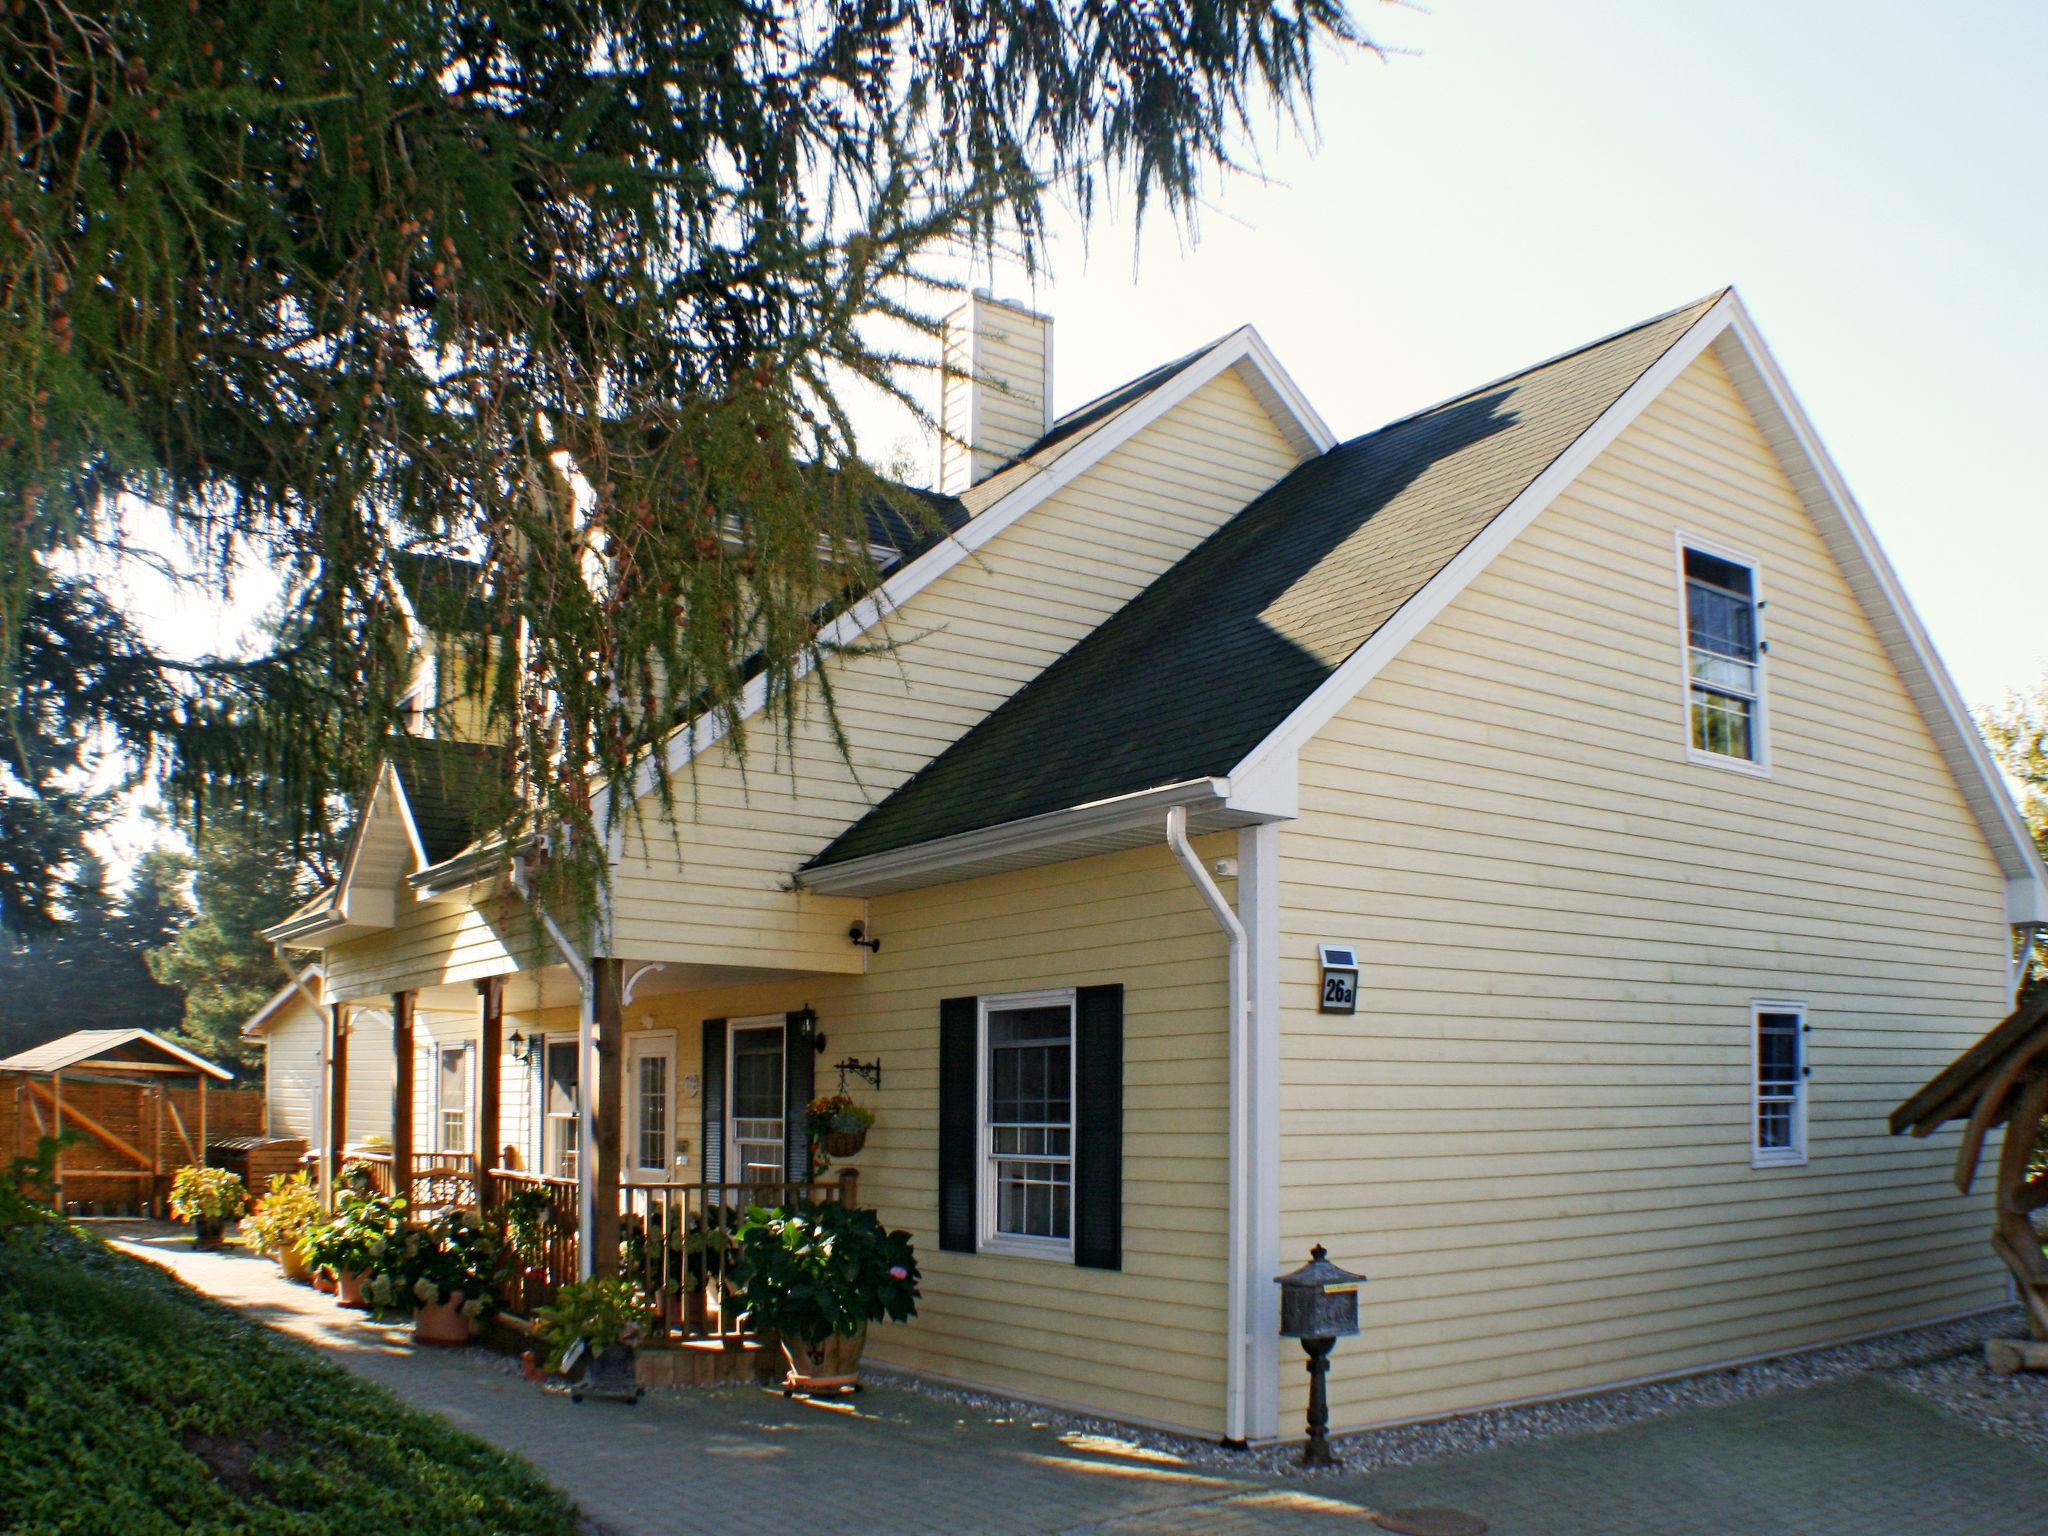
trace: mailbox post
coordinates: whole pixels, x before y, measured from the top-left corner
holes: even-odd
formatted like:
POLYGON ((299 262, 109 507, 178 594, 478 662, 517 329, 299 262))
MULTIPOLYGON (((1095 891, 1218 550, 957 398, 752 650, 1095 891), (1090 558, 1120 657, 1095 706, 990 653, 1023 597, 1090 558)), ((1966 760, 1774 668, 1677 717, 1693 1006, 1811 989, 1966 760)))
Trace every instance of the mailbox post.
POLYGON ((1307 1366, 1311 1384, 1307 1418, 1308 1438, 1299 1462, 1306 1467, 1331 1467, 1338 1464, 1328 1444, 1327 1376, 1330 1356, 1338 1337, 1357 1334, 1358 1286, 1367 1280, 1328 1261, 1326 1250, 1319 1244, 1312 1247, 1310 1262, 1293 1272, 1275 1278, 1282 1289, 1281 1335, 1299 1339, 1308 1357, 1307 1366))

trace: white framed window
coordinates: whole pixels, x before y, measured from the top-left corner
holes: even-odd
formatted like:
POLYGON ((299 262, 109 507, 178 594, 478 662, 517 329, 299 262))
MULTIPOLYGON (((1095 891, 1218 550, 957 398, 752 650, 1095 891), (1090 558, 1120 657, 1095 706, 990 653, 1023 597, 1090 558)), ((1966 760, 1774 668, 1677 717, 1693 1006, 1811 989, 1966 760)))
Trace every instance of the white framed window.
POLYGON ((786 1180, 786 1020, 780 1014, 732 1020, 727 1033, 728 1066, 726 1177, 729 1182, 778 1185, 786 1180))
POLYGON ((1768 772, 1764 678, 1767 649, 1760 626, 1764 605, 1756 561, 1679 536, 1677 543, 1685 697, 1686 750, 1689 760, 1760 774, 1768 772))
POLYGON ((1808 1072, 1807 1053, 1808 1022, 1805 1003, 1774 1000, 1754 1000, 1751 1005, 1752 1083, 1752 1166, 1761 1167, 1804 1164, 1808 1160, 1807 1143, 1808 1072))
POLYGON ((458 1152, 469 1150, 474 1050, 469 1042, 458 1044, 438 1044, 432 1047, 433 1091, 433 1146, 437 1151, 458 1152))
POLYGON ((981 1216, 980 1248, 986 1251, 1072 1262, 1073 1255, 1073 1150, 1075 1123, 1075 990, 1060 990, 982 997, 979 1001, 981 1216))

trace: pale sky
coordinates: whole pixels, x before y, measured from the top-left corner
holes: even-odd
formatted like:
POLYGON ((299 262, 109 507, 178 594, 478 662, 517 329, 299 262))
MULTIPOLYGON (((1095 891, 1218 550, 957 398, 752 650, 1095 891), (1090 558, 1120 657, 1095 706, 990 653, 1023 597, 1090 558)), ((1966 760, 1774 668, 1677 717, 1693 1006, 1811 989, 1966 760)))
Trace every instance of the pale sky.
POLYGON ((1353 2, 1363 22, 1403 57, 1351 60, 1322 75, 1319 148, 1283 144, 1266 162, 1272 185, 1236 180, 1218 188, 1190 246, 1162 222, 1148 233, 1134 277, 1129 223, 1099 220, 1087 243, 1062 237, 1035 291, 999 272, 993 286, 1055 316, 1055 397, 1060 410, 1249 320, 1341 438, 1734 282, 1876 529, 1967 699, 1980 704, 2038 679, 2048 658, 2048 520, 2035 462, 2048 414, 2040 362, 2047 354, 2048 5, 2034 0, 1940 8, 1869 0, 1544 0, 1429 0, 1428 9, 1353 2))

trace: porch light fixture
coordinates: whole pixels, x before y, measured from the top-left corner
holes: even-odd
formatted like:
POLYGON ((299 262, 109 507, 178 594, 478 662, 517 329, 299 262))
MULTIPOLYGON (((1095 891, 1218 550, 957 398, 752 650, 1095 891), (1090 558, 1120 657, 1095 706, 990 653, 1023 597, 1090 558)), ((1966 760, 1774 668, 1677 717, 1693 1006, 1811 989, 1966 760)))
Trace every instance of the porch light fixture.
POLYGON ((1307 1355, 1311 1383, 1307 1417, 1308 1438, 1299 1462, 1303 1467, 1333 1467, 1339 1464, 1328 1443, 1328 1411, 1326 1382, 1330 1356, 1338 1337, 1357 1334, 1358 1288, 1367 1279, 1329 1262, 1324 1246, 1313 1245, 1309 1263, 1288 1274, 1275 1277, 1281 1288, 1281 1335, 1299 1339, 1307 1355))
POLYGON ((856 921, 848 929, 848 938, 855 947, 862 947, 878 955, 883 942, 876 938, 869 938, 864 923, 856 921))
POLYGON ((539 1044, 538 1036, 529 1037, 516 1030, 508 1037, 514 1058, 524 1065, 531 1065, 539 1044))
POLYGON ((818 1017, 814 1010, 807 1005, 789 1019, 794 1036, 798 1042, 810 1045, 816 1053, 823 1054, 826 1048, 826 1038, 818 1029, 818 1017))

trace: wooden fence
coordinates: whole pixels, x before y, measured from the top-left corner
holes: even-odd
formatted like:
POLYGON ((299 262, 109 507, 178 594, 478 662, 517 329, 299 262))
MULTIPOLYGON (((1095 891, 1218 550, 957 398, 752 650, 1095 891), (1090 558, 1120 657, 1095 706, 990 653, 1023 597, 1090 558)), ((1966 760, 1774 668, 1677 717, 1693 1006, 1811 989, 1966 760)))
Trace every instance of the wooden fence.
MULTIPOLYGON (((161 1206, 177 1168, 200 1160, 199 1092, 195 1086, 168 1086, 67 1069, 62 1078, 63 1124, 81 1135, 62 1158, 62 1196, 68 1206, 89 1210, 161 1206)), ((8 1162, 33 1155, 38 1137, 55 1131, 57 1092, 48 1075, 0 1072, 0 1154, 8 1162)), ((205 1096, 205 1138, 210 1141, 261 1134, 265 1114, 262 1088, 207 1088, 205 1096)))

